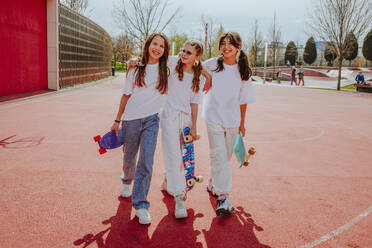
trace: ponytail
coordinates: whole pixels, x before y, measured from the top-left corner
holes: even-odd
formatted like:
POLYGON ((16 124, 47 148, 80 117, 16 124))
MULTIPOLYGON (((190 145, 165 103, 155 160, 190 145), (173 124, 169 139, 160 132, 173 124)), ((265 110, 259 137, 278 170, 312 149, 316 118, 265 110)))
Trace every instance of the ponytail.
POLYGON ((224 57, 222 53, 217 59, 217 66, 215 70, 213 71, 218 72, 225 70, 224 69, 224 64, 223 66, 224 57))
POLYGON ((198 93, 200 89, 200 78, 201 72, 203 69, 202 65, 199 60, 196 65, 193 65, 192 70, 193 68, 194 75, 192 83, 192 90, 194 93, 198 93))
POLYGON ((183 64, 181 58, 179 58, 175 70, 178 73, 178 77, 180 81, 183 81, 183 75, 184 77, 183 70, 183 64))
POLYGON ((242 82, 243 81, 247 81, 252 75, 252 71, 249 65, 249 62, 248 57, 244 51, 240 49, 239 53, 240 53, 239 57, 238 58, 238 66, 242 82))

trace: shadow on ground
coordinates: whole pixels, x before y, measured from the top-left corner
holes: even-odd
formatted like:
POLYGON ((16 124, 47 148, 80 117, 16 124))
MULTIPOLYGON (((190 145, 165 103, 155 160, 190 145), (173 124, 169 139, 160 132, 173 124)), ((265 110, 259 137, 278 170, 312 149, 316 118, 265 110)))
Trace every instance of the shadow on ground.
MULTIPOLYGON (((162 218, 150 238, 148 232, 149 226, 140 225, 136 216, 131 220, 131 203, 130 199, 118 198, 120 203, 116 215, 102 222, 105 225, 112 225, 97 234, 90 233, 72 243, 76 246, 87 247, 94 243, 100 248, 147 247, 203 247, 202 243, 197 242, 199 235, 204 235, 200 239, 205 239, 207 247, 229 247, 270 248, 269 246, 261 244, 255 235, 254 230, 263 232, 263 228, 255 224, 249 213, 245 212, 244 207, 237 207, 235 213, 230 216, 213 218, 209 230, 203 229, 202 232, 194 229, 194 223, 197 218, 202 218, 205 216, 200 213, 195 214, 194 209, 188 209, 188 217, 183 220, 175 220, 174 215, 174 205, 173 197, 163 192, 163 202, 168 210, 168 214, 162 218)), ((211 203, 215 209, 215 198, 210 195, 211 203)))

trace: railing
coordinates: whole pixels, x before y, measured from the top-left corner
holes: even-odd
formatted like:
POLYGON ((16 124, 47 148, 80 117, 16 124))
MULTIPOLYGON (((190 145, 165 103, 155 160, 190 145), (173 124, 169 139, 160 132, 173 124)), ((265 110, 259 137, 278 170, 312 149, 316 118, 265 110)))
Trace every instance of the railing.
POLYGON ((111 38, 107 32, 97 24, 67 7, 61 4, 59 6, 59 83, 61 88, 89 81, 96 80, 109 76, 111 73, 111 67, 112 47, 111 38))

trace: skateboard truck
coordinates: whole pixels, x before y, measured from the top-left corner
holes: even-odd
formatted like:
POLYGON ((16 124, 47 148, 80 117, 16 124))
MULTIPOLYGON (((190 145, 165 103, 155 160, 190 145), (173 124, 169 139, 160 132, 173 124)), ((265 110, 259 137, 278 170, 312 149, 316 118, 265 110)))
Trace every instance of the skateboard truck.
POLYGON ((254 147, 250 147, 247 154, 244 163, 243 161, 243 166, 247 166, 249 165, 249 161, 250 157, 254 155, 256 152, 254 147))
POLYGON ((196 183, 196 182, 201 183, 204 181, 204 177, 202 176, 196 176, 195 178, 191 178, 186 181, 187 185, 191 187, 192 186, 196 183))

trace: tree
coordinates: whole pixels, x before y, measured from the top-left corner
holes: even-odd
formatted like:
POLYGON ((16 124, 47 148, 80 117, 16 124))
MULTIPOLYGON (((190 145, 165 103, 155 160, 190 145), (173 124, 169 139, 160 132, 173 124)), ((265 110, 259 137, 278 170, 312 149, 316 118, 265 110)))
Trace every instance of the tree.
POLYGON ((324 55, 325 60, 328 62, 327 66, 331 66, 333 65, 333 61, 337 58, 338 54, 337 53, 337 49, 334 43, 332 42, 328 42, 325 48, 324 55))
POLYGON ((346 40, 346 36, 351 32, 353 32, 357 38, 364 33, 372 22, 372 1, 368 0, 317 0, 311 13, 312 13, 309 19, 308 25, 313 32, 315 34, 321 39, 329 41, 334 43, 338 51, 338 77, 337 90, 340 90, 342 62, 345 56, 344 51, 346 40))
POLYGON ((116 65, 116 61, 123 62, 124 62, 130 59, 132 55, 134 55, 135 46, 133 42, 130 39, 128 35, 124 34, 119 36, 112 39, 113 54, 113 60, 116 65))
POLYGON ((344 58, 349 61, 349 67, 350 65, 352 60, 353 60, 357 57, 358 53, 358 42, 353 32, 350 32, 347 36, 346 38, 344 50, 344 58))
POLYGON ((89 0, 61 0, 61 3, 65 5, 74 10, 80 14, 84 14, 84 13, 87 9, 88 8, 89 0))
POLYGON ((275 67, 277 63, 277 60, 279 49, 281 34, 280 26, 278 26, 276 16, 276 12, 274 12, 273 22, 269 29, 269 38, 271 39, 271 43, 269 47, 270 47, 271 55, 273 63, 273 75, 275 75, 275 67))
POLYGON ((171 5, 169 0, 122 0, 120 5, 115 6, 113 13, 112 13, 115 21, 130 37, 133 41, 142 47, 146 39, 151 33, 158 32, 163 32, 167 26, 175 20, 179 11, 180 7, 178 7, 173 11, 169 10, 171 5), (165 13, 169 13, 169 16, 165 17, 165 13))
POLYGON ((315 41, 313 37, 310 37, 307 41, 305 47, 303 55, 303 58, 304 62, 310 65, 315 62, 315 61, 317 57, 317 50, 315 45, 315 41))
POLYGON ((258 21, 256 18, 252 29, 253 30, 251 40, 251 44, 250 53, 252 56, 252 66, 256 67, 258 63, 257 62, 258 52, 260 48, 263 44, 263 41, 262 32, 259 32, 259 28, 258 21))
POLYGON ((372 61, 372 28, 369 33, 366 36, 363 43, 363 50, 362 48, 363 55, 367 60, 372 61))
POLYGON ((177 55, 180 51, 181 47, 182 49, 184 44, 188 39, 188 38, 186 34, 174 34, 170 39, 170 44, 174 43, 174 55, 177 55))
POLYGON ((222 27, 222 31, 223 29, 222 25, 220 25, 220 29, 217 29, 217 25, 215 24, 216 22, 210 17, 209 17, 202 15, 201 18, 202 29, 205 33, 205 29, 207 26, 206 35, 206 47, 204 48, 205 52, 203 56, 203 59, 207 59, 212 57, 212 54, 213 46, 217 38, 218 32, 222 27))
POLYGON ((219 55, 220 54, 219 45, 219 40, 220 38, 225 32, 224 28, 222 24, 220 24, 220 26, 216 34, 212 49, 211 57, 215 57, 219 55))
POLYGON ((290 63, 290 65, 295 65, 298 55, 298 50, 294 42, 292 41, 290 41, 287 45, 285 53, 285 61, 289 61, 290 63))

